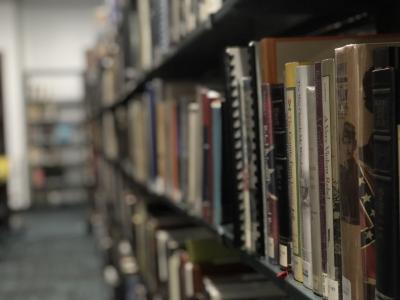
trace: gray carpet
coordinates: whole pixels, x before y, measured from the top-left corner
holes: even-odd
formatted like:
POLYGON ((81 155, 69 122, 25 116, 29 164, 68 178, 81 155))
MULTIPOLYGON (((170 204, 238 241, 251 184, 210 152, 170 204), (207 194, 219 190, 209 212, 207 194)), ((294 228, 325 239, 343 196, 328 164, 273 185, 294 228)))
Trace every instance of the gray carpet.
POLYGON ((0 299, 15 300, 111 300, 111 291, 102 279, 102 258, 95 244, 93 237, 86 233, 86 211, 82 208, 66 208, 64 209, 48 209, 44 211, 34 211, 26 213, 21 216, 22 228, 6 237, 2 237, 0 247, 0 299))

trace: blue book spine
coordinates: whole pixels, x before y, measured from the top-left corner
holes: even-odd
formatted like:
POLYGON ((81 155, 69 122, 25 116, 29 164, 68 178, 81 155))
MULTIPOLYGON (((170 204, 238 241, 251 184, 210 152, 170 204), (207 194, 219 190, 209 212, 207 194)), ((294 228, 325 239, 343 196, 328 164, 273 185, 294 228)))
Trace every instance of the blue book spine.
POLYGON ((157 136, 156 129, 157 131, 156 108, 156 101, 155 96, 156 98, 155 92, 151 87, 148 91, 149 114, 149 119, 150 125, 149 123, 150 133, 150 150, 151 154, 150 165, 150 177, 153 182, 156 180, 157 176, 157 139, 156 141, 157 136))

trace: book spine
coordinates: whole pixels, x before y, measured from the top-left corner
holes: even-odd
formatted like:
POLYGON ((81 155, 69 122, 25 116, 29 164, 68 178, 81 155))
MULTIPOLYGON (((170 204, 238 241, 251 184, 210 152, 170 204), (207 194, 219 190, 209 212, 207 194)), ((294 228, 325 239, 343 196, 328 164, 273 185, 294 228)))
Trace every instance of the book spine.
POLYGON ((213 169, 213 218, 214 224, 218 226, 222 224, 222 216, 221 193, 221 178, 222 174, 221 169, 221 158, 222 151, 221 146, 222 138, 221 115, 221 100, 216 100, 211 104, 212 110, 212 147, 213 169))
POLYGON ((288 176, 289 196, 291 220, 291 231, 292 243, 291 247, 292 251, 292 260, 294 279, 300 282, 303 282, 303 272, 301 238, 301 219, 298 186, 298 179, 297 170, 298 166, 297 157, 297 143, 296 108, 296 67, 300 64, 296 63, 285 63, 285 95, 287 122, 287 138, 288 160, 288 176))
POLYGON ((290 258, 290 215, 289 210, 290 210, 288 190, 288 169, 287 146, 287 130, 286 113, 284 97, 284 86, 281 84, 275 84, 271 86, 272 118, 275 152, 275 173, 276 193, 278 201, 278 209, 279 247, 279 264, 281 268, 286 270, 291 263, 290 258))
POLYGON ((308 135, 308 121, 307 100, 306 87, 314 84, 314 76, 313 66, 309 65, 301 65, 296 68, 296 91, 297 137, 297 157, 299 167, 297 171, 298 181, 298 187, 300 200, 301 214, 302 214, 301 221, 302 254, 303 262, 303 284, 308 288, 312 289, 312 253, 311 230, 311 207, 309 191, 310 178, 309 155, 308 146, 309 142, 308 135))
POLYGON ((374 117, 374 165, 376 196, 375 208, 376 218, 376 255, 377 259, 376 280, 376 299, 398 299, 399 295, 399 271, 398 267, 399 259, 399 242, 398 221, 399 223, 398 206, 399 191, 398 184, 398 170, 399 164, 398 155, 398 114, 396 76, 395 69, 391 67, 377 69, 372 72, 372 85, 374 117))
POLYGON ((198 115, 197 118, 196 129, 194 133, 196 137, 195 138, 196 149, 197 149, 195 158, 196 176, 195 174, 196 179, 195 186, 195 198, 196 212, 199 216, 203 216, 203 186, 204 188, 203 179, 204 181, 203 172, 204 165, 203 161, 207 158, 204 157, 203 148, 204 143, 203 128, 203 96, 205 92, 204 88, 199 86, 197 90, 198 115))
POLYGON ((203 151, 203 155, 202 182, 202 214, 205 220, 210 221, 210 212, 211 194, 212 188, 209 181, 211 172, 210 168, 211 148, 211 134, 210 136, 211 128, 211 100, 208 96, 207 91, 204 90, 202 96, 202 129, 203 143, 202 147, 203 151))
POLYGON ((319 170, 318 168, 319 164, 318 153, 317 120, 317 109, 315 87, 309 86, 307 90, 308 118, 309 146, 310 177, 310 189, 309 191, 311 203, 311 224, 312 242, 313 280, 313 290, 317 295, 322 295, 322 287, 321 248, 321 244, 320 233, 321 229, 320 220, 319 191, 319 170))
POLYGON ((266 180, 264 156, 264 142, 263 119, 263 103, 261 71, 260 43, 252 41, 247 48, 248 64, 248 71, 251 81, 251 99, 252 129, 253 141, 252 145, 254 177, 254 186, 256 229, 255 227, 256 242, 255 240, 256 253, 259 255, 265 255, 266 251, 266 243, 265 245, 267 229, 265 217, 266 215, 266 180))
POLYGON ((278 200, 276 192, 275 168, 274 142, 272 116, 272 98, 270 84, 262 84, 263 100, 263 116, 264 138, 264 155, 265 169, 267 188, 267 212, 266 210, 268 224, 266 232, 267 246, 265 256, 269 257, 269 261, 274 264, 278 264, 279 248, 279 231, 278 200))
POLYGON ((340 216, 340 200, 338 190, 339 175, 337 145, 337 109, 335 93, 335 80, 334 59, 328 59, 321 62, 321 76, 322 98, 324 121, 324 141, 325 155, 324 159, 325 179, 325 204, 326 226, 326 248, 321 250, 326 252, 326 272, 326 279, 323 275, 324 280, 323 284, 324 298, 338 300, 342 298, 341 285, 341 259, 340 216))
POLYGON ((197 135, 198 123, 198 112, 199 108, 198 103, 193 102, 188 104, 188 201, 190 205, 192 211, 198 213, 199 211, 197 200, 197 184, 198 180, 197 175, 197 152, 200 151, 197 147, 197 143, 196 141, 198 137, 197 135))
POLYGON ((338 94, 340 142, 340 165, 341 169, 340 178, 341 182, 340 187, 342 199, 341 219, 342 237, 342 243, 343 297, 348 297, 350 291, 352 299, 375 299, 375 267, 376 263, 375 246, 374 178, 372 174, 373 124, 372 104, 370 84, 372 65, 372 50, 375 44, 355 44, 336 49, 337 69, 337 90, 338 94))
POLYGON ((348 93, 351 86, 351 82, 349 76, 350 72, 354 72, 353 65, 355 64, 352 46, 340 48, 335 50, 336 69, 336 83, 338 102, 338 119, 339 141, 340 183, 339 187, 341 194, 341 202, 342 254, 342 277, 343 299, 363 299, 362 278, 362 264, 360 252, 361 245, 360 241, 359 210, 358 200, 359 194, 359 174, 357 162, 355 158, 356 142, 356 129, 355 124, 358 123, 356 110, 352 111, 348 111, 349 107, 353 108, 355 104, 351 102, 348 93))
POLYGON ((150 122, 149 126, 151 134, 151 138, 150 136, 151 142, 151 177, 154 183, 156 179, 158 171, 157 168, 157 139, 156 141, 157 133, 157 129, 156 108, 156 103, 155 94, 152 88, 150 88, 149 92, 148 90, 149 96, 149 110, 150 116, 149 120, 150 122))
POLYGON ((165 181, 166 172, 165 168, 166 152, 166 147, 164 131, 165 121, 165 110, 166 106, 164 101, 161 100, 157 102, 157 126, 158 124, 157 133, 157 157, 158 167, 157 165, 160 189, 164 191, 166 182, 165 181))
POLYGON ((242 78, 240 81, 240 112, 241 122, 242 126, 240 127, 242 139, 241 143, 242 145, 243 167, 241 173, 243 194, 242 193, 243 207, 244 216, 243 214, 244 230, 244 247, 248 250, 252 251, 254 250, 253 246, 254 242, 253 231, 253 220, 252 215, 251 179, 250 161, 251 159, 251 149, 249 149, 249 143, 251 138, 249 135, 249 130, 250 126, 247 122, 247 107, 246 103, 249 98, 249 92, 250 78, 242 78))
POLYGON ((324 106, 322 94, 321 63, 319 62, 315 64, 315 91, 317 115, 317 138, 318 152, 319 194, 320 242, 318 251, 318 255, 320 258, 320 263, 321 277, 320 283, 321 283, 319 294, 323 295, 327 298, 327 286, 326 282, 327 274, 327 259, 326 246, 327 242, 326 223, 326 193, 330 193, 331 189, 331 184, 326 182, 326 171, 325 160, 331 160, 330 153, 330 149, 327 144, 328 137, 330 138, 329 134, 327 131, 327 125, 329 122, 329 106, 324 106))
POLYGON ((183 201, 187 201, 188 195, 188 170, 187 172, 188 166, 188 104, 185 98, 183 102, 182 100, 179 107, 179 144, 180 166, 179 170, 180 178, 180 182, 182 197, 183 201))
POLYGON ((178 136, 179 138, 178 115, 178 104, 175 102, 171 102, 171 130, 172 128, 171 135, 172 139, 171 144, 171 155, 172 159, 171 163, 172 179, 172 195, 174 200, 179 200, 181 195, 180 191, 179 178, 179 141, 178 136))
POLYGON ((244 187, 242 174, 244 165, 244 159, 242 151, 243 144, 242 131, 240 95, 239 81, 235 73, 235 64, 238 54, 238 48, 226 48, 224 59, 225 73, 225 94, 227 98, 222 107, 223 117, 223 129, 227 134, 223 134, 224 142, 222 146, 224 155, 223 166, 223 194, 224 208, 228 203, 233 205, 231 207, 234 236, 234 245, 241 248, 244 247, 244 239, 245 229, 243 224, 244 220, 244 206, 243 189, 244 187))

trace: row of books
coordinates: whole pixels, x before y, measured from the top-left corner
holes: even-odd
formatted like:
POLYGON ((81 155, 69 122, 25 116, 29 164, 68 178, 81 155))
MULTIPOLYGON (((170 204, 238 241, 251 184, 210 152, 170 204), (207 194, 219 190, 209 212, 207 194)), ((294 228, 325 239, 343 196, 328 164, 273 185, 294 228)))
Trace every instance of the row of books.
POLYGON ((209 89, 194 82, 156 80, 150 83, 143 94, 129 102, 129 109, 123 107, 102 116, 102 147, 109 158, 122 160, 132 167, 135 177, 155 191, 168 195, 173 201, 185 203, 192 212, 217 225, 233 224, 236 245, 256 254, 268 257, 271 262, 293 272, 294 278, 327 299, 371 299, 375 297, 398 297, 399 213, 397 155, 397 80, 398 36, 349 36, 343 37, 267 38, 244 47, 228 48, 225 53, 226 79, 225 93, 209 89))
POLYGON ((189 34, 209 19, 210 15, 218 11, 222 6, 222 0, 139 0, 137 1, 110 1, 107 8, 98 11, 99 33, 95 47, 87 52, 86 90, 92 92, 94 98, 97 94, 102 100, 102 105, 109 105, 123 95, 123 91, 131 85, 132 81, 136 80, 146 71, 158 65, 165 56, 169 53, 189 34), (100 90, 96 91, 97 86, 100 90))
POLYGON ((149 0, 145 1, 138 1, 138 10, 140 24, 141 42, 142 64, 144 68, 158 64, 161 60, 189 34, 195 30, 199 26, 206 22, 210 15, 218 11, 222 5, 222 0, 186 0, 182 1, 176 0, 149 0), (152 57, 146 57, 146 53, 152 55, 152 57))
POLYGON ((227 132, 231 140, 231 164, 235 167, 231 179, 235 189, 233 198, 240 215, 235 233, 240 236, 240 245, 250 251, 265 255, 274 263, 279 263, 282 268, 291 268, 295 279, 326 299, 364 299, 385 298, 396 299, 399 295, 398 285, 399 277, 398 271, 399 227, 397 119, 396 97, 399 36, 358 36, 354 37, 267 38, 244 47, 228 48, 225 55, 226 69, 226 117, 231 130, 227 132))
POLYGON ((240 262, 239 251, 223 246, 206 228, 193 225, 189 221, 170 212, 153 211, 149 209, 144 213, 139 199, 134 211, 134 219, 139 221, 135 222, 135 233, 136 239, 135 250, 137 261, 151 295, 158 295, 163 299, 214 299, 283 299, 288 296, 273 283, 262 275, 256 273, 251 269, 240 262))
POLYGON ((221 155, 222 148, 221 95, 215 91, 189 82, 158 82, 151 84, 141 100, 131 102, 128 110, 130 129, 129 140, 131 152, 131 160, 135 176, 139 181, 151 184, 156 191, 167 194, 173 201, 184 202, 196 214, 203 217, 209 221, 220 225, 222 219, 221 200, 221 170, 222 166, 221 155))

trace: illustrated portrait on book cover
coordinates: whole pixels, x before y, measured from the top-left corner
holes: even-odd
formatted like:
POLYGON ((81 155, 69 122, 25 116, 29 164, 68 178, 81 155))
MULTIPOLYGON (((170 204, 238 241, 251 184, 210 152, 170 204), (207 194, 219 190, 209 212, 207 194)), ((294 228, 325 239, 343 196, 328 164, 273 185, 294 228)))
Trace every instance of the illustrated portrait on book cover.
POLYGON ((356 133, 354 125, 348 122, 345 122, 343 128, 341 144, 342 144, 341 150, 344 152, 342 157, 347 158, 342 163, 340 167, 340 174, 341 186, 345 192, 341 196, 341 202, 342 206, 341 209, 344 220, 349 223, 357 226, 359 223, 358 184, 358 165, 355 157, 355 153, 357 149, 356 133))

